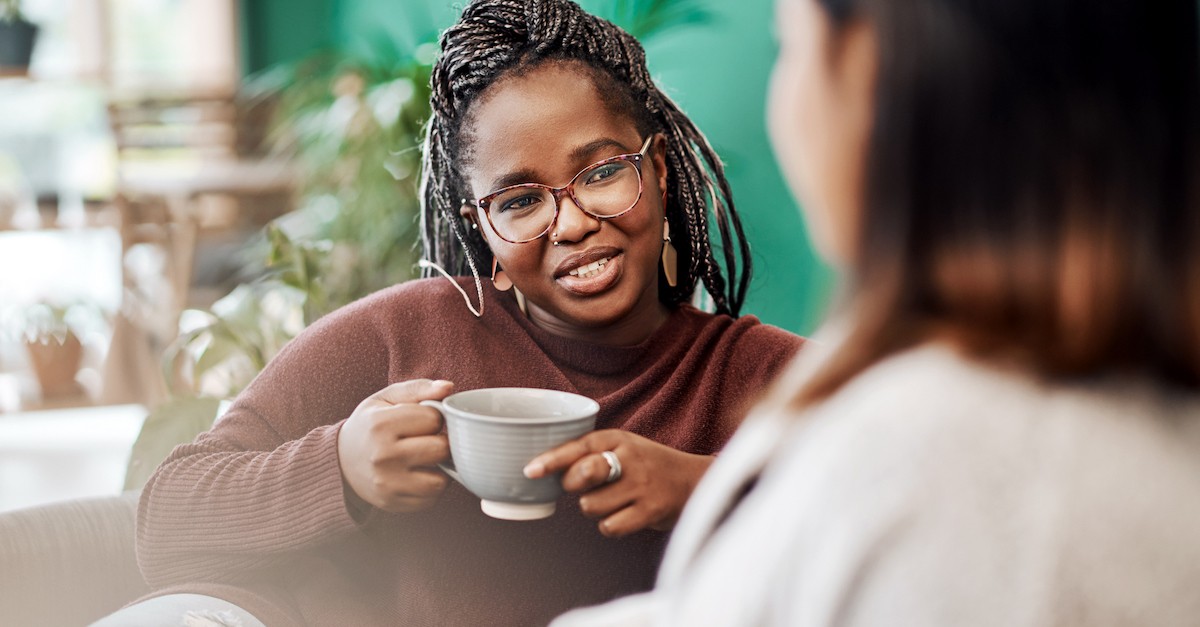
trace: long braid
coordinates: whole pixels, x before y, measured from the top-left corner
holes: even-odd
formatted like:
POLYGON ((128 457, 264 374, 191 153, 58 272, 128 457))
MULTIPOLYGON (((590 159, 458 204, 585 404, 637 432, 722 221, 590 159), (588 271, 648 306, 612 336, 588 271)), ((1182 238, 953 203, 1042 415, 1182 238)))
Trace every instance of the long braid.
POLYGON ((461 133, 470 107, 477 97, 506 73, 531 68, 546 60, 576 60, 589 67, 605 92, 609 86, 631 105, 631 115, 642 133, 661 132, 666 137, 667 195, 666 215, 679 256, 679 283, 674 289, 660 282, 660 300, 671 306, 689 300, 701 280, 719 312, 737 315, 743 306, 751 275, 751 254, 721 161, 703 134, 667 95, 655 85, 646 65, 644 50, 634 38, 609 22, 588 14, 570 0, 474 0, 465 8, 458 22, 445 32, 440 40, 442 52, 430 78, 432 115, 426 133, 422 184, 422 237, 426 256, 453 273, 479 275, 479 268, 490 254, 480 233, 466 228, 459 213, 467 188, 456 166, 465 156, 461 133), (710 229, 710 211, 723 252, 718 262, 710 229))

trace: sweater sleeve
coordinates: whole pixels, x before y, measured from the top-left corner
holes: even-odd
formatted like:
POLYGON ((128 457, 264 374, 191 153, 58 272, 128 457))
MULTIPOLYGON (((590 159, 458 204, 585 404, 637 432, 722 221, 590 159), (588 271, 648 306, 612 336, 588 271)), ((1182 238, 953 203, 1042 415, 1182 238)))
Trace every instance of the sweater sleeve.
POLYGON ((230 410, 194 442, 177 447, 155 472, 142 492, 137 521, 137 555, 143 574, 152 587, 203 581, 236 581, 263 569, 282 565, 297 553, 357 532, 358 524, 349 510, 337 452, 337 439, 341 425, 363 399, 388 384, 389 349, 373 321, 381 314, 379 301, 368 299, 325 317, 292 341, 236 400, 230 410))

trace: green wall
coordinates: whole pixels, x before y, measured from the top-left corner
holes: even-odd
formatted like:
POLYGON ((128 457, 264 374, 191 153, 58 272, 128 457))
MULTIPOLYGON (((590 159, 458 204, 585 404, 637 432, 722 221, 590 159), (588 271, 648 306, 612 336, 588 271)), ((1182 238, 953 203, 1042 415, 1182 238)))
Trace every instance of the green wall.
POLYGON ((333 43, 333 29, 335 5, 339 0, 242 0, 239 5, 243 71, 248 74, 258 72, 277 64, 301 58, 315 50, 333 43))
MULTIPOLYGON (((661 34, 646 44, 648 60, 655 78, 707 135, 726 163, 735 198, 753 249, 755 274, 745 311, 768 322, 801 333, 811 332, 819 320, 831 280, 830 272, 815 259, 795 204, 787 192, 771 154, 764 124, 764 99, 775 47, 771 34, 772 0, 703 0, 712 19, 707 23, 661 34)), ((368 52, 380 38, 398 41, 405 47, 430 39, 456 19, 458 3, 434 0, 247 0, 258 5, 258 27, 248 19, 248 58, 265 65, 248 64, 254 70, 329 43, 353 52, 368 52)), ((583 0, 584 7, 602 12, 613 0, 583 0)))

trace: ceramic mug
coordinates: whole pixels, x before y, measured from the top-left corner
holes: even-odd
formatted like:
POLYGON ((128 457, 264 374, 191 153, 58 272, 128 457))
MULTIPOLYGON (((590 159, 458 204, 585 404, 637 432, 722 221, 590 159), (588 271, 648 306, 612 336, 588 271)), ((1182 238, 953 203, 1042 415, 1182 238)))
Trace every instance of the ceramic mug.
POLYGON ((578 438, 594 429, 599 406, 595 400, 572 393, 534 388, 485 388, 456 393, 440 401, 424 401, 420 403, 438 410, 445 420, 453 465, 441 465, 444 471, 481 499, 481 508, 484 513, 495 518, 510 520, 535 520, 554 514, 557 499, 562 493, 560 473, 532 480, 523 475, 524 466, 538 455, 559 445, 578 438))

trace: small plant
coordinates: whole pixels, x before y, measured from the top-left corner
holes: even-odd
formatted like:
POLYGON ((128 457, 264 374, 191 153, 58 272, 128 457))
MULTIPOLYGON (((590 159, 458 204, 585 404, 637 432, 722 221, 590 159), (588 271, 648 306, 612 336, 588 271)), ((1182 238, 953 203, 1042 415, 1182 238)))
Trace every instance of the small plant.
POLYGON ((0 0, 0 21, 16 22, 24 19, 21 10, 21 0, 0 0))
POLYGON ((8 341, 16 340, 25 344, 33 372, 36 376, 43 399, 76 396, 83 391, 76 379, 84 357, 83 339, 104 332, 108 320, 104 312, 96 303, 85 301, 60 302, 44 300, 29 305, 9 307, 0 310, 0 334, 8 341))
POLYGON ((10 306, 0 310, 0 334, 6 339, 42 344, 64 344, 71 335, 80 336, 103 327, 106 317, 104 311, 94 303, 82 300, 63 302, 48 300, 41 300, 31 304, 20 306, 10 306))

